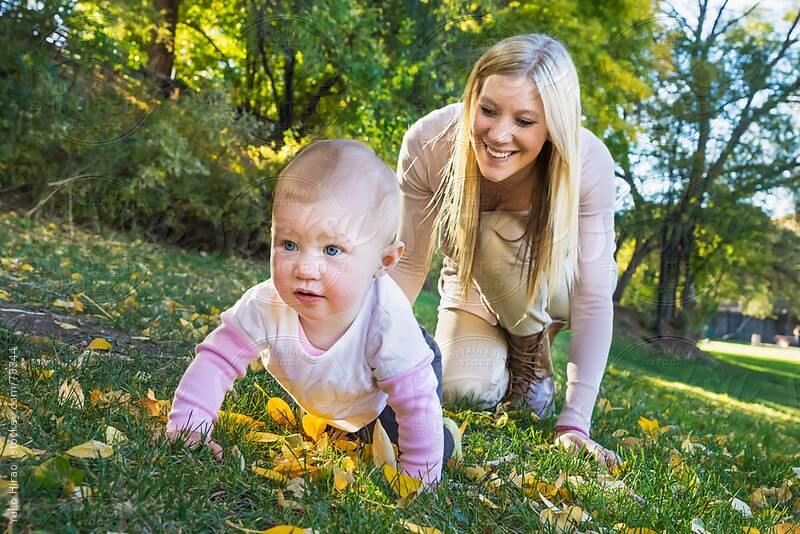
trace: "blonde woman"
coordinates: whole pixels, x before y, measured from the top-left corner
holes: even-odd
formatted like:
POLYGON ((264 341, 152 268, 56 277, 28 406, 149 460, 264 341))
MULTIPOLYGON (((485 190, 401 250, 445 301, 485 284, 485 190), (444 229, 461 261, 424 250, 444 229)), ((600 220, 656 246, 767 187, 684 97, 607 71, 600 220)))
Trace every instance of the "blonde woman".
POLYGON ((444 399, 471 398, 486 408, 506 399, 527 405, 542 417, 554 412, 554 382, 549 347, 556 332, 567 325, 571 331, 566 397, 556 425, 556 442, 576 452, 584 448, 605 464, 618 463, 619 456, 590 439, 591 417, 608 356, 612 332, 612 295, 616 282, 613 215, 614 193, 614 162, 600 139, 581 126, 580 92, 576 70, 564 45, 546 35, 535 34, 510 37, 489 48, 473 66, 461 103, 446 106, 419 119, 404 136, 398 166, 402 203, 399 239, 406 244, 405 254, 391 275, 414 304, 429 269, 437 227, 443 264, 439 280, 440 303, 435 338, 442 351, 444 399))

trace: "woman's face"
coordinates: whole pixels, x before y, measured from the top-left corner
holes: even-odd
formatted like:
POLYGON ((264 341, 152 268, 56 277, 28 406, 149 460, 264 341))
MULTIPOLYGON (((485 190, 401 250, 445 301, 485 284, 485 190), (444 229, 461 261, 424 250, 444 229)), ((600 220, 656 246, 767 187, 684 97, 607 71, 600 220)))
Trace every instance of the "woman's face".
POLYGON ((545 120, 542 99, 532 83, 525 76, 491 75, 485 81, 478 97, 473 126, 473 145, 479 169, 483 177, 493 182, 502 182, 511 178, 514 182, 527 178, 533 167, 534 162, 548 138, 548 132, 545 120))

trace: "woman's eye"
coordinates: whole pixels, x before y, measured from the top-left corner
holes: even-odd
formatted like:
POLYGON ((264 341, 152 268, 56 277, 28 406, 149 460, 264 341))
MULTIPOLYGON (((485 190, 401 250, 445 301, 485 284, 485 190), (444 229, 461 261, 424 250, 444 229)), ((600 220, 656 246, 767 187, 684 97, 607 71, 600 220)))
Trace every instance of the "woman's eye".
POLYGON ((528 126, 535 123, 536 122, 531 120, 525 119, 518 119, 518 121, 517 121, 520 126, 528 126))
POLYGON ((483 113, 488 116, 493 116, 494 114, 494 110, 486 106, 481 105, 480 107, 483 113))
POLYGON ((328 255, 330 256, 334 256, 338 254, 341 250, 339 247, 330 245, 324 248, 324 252, 328 255))
POLYGON ((297 250, 297 245, 293 242, 288 240, 283 242, 283 248, 287 251, 291 252, 297 250))

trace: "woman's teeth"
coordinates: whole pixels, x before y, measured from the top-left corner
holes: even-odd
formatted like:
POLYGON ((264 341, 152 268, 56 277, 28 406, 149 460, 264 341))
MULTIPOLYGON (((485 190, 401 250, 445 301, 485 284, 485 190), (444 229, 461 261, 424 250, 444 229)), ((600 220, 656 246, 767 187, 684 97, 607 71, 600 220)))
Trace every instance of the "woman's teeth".
POLYGON ((486 149, 489 155, 495 158, 500 159, 506 158, 510 156, 513 152, 509 151, 510 152, 498 152, 493 150, 487 145, 486 144, 486 149))

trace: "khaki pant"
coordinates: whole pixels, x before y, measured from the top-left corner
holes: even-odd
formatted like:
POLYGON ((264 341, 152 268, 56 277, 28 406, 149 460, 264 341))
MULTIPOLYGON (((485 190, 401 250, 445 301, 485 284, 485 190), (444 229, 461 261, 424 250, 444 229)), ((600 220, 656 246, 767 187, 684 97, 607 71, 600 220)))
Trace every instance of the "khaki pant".
POLYGON ((505 332, 521 336, 539 333, 555 319, 569 321, 569 298, 565 276, 562 285, 553 292, 545 285, 532 302, 528 302, 526 280, 520 277, 524 264, 519 252, 527 218, 516 212, 484 212, 481 216, 478 241, 473 266, 473 286, 465 296, 459 296, 456 287, 456 266, 450 258, 445 256, 439 282, 440 302, 435 339, 442 352, 443 372, 443 395, 446 402, 470 397, 484 408, 498 404, 506 392, 509 380, 507 365, 508 351, 505 332))

